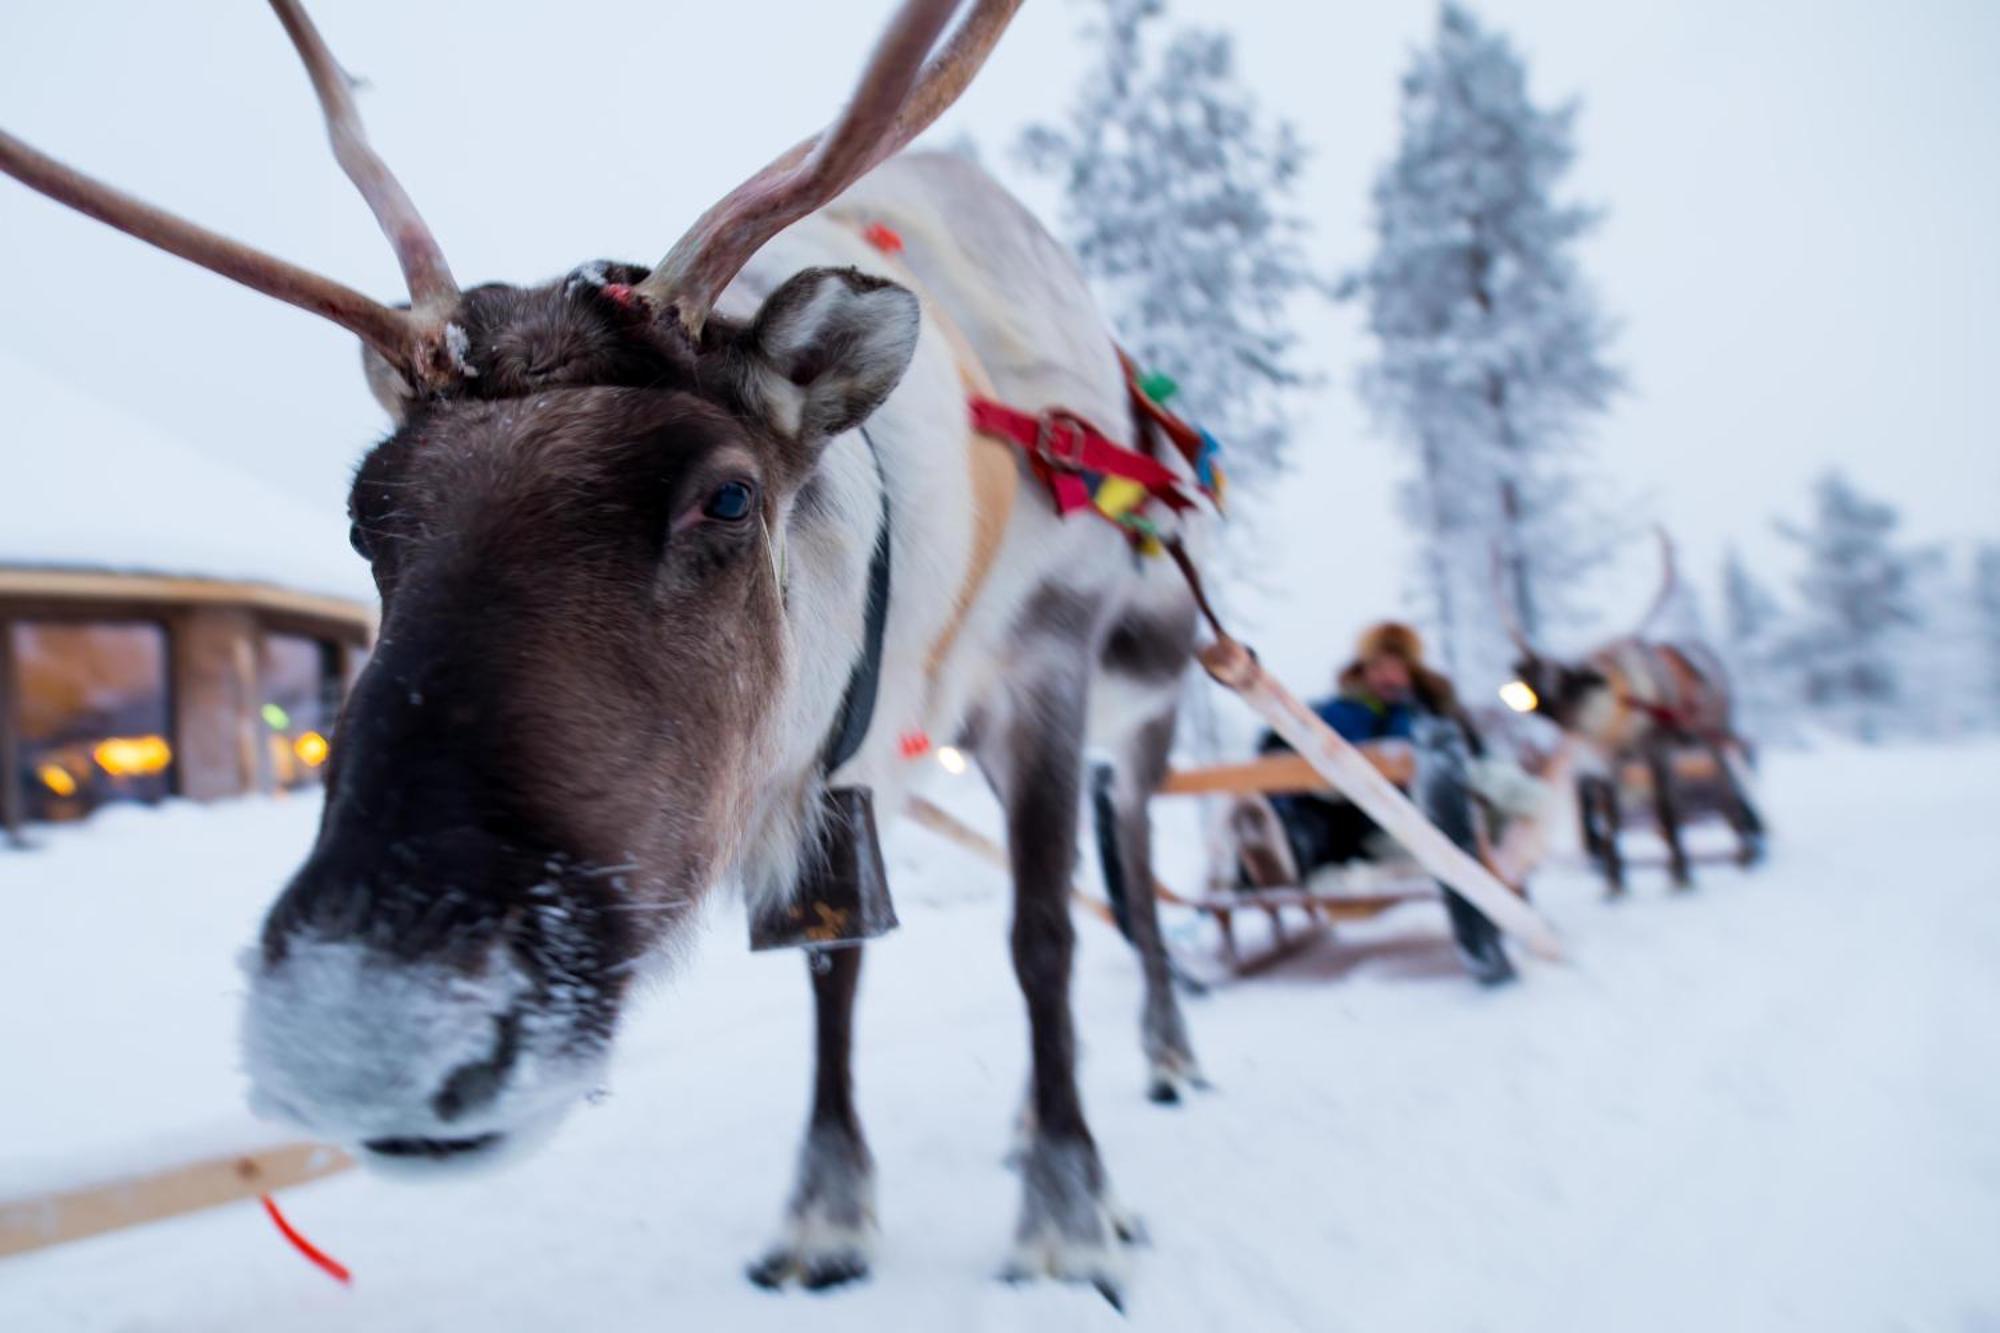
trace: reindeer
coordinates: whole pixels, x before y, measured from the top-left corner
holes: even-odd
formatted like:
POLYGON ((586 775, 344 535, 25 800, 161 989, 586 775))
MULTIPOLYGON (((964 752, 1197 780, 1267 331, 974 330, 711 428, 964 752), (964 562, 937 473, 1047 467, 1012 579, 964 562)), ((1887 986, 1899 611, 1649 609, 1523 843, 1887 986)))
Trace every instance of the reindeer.
MULTIPOLYGON (((636 974, 687 947, 700 904, 721 885, 739 885, 755 909, 787 903, 824 854, 829 790, 870 789, 893 812, 911 778, 898 739, 917 732, 963 742, 1004 806, 1015 905, 1011 944, 1032 1038, 1021 1205, 1009 1275, 1087 1281, 1116 1302, 1129 1221, 1118 1212, 1077 1091, 1068 898, 1086 742, 1116 763, 1111 803, 1126 864, 1149 883, 1148 798, 1163 774, 1195 623, 1190 597, 1163 560, 1140 563, 1110 524, 1060 521, 1047 503, 1016 503, 981 551, 964 376, 970 359, 1004 400, 1030 412, 1061 407, 1131 441, 1136 432, 1115 347, 1073 261, 997 183, 955 156, 895 155, 961 93, 1019 3, 979 0, 940 45, 957 0, 904 0, 836 123, 786 152, 706 211, 655 267, 593 262, 541 287, 459 286, 410 199, 367 143, 344 76, 296 0, 272 0, 321 100, 336 154, 395 247, 410 293, 399 309, 144 204, 0 134, 0 168, 73 209, 352 331, 394 429, 360 464, 349 498, 353 541, 382 595, 381 639, 340 715, 317 840, 270 910, 248 967, 244 1048, 255 1101, 382 1166, 425 1175, 526 1150, 599 1084, 636 974), (905 240, 893 260, 862 235, 876 221, 905 240)), ((873 1164, 851 1094, 849 1054, 862 948, 814 953, 817 1071, 782 1238, 750 1271, 759 1283, 826 1286, 865 1276, 875 1221, 873 1164)), ((1141 1030, 1155 1097, 1167 1101, 1198 1076, 1147 894, 1127 904, 1145 975, 1141 1030)))
POLYGON ((1692 747, 1707 753, 1715 764, 1721 811, 1739 840, 1739 863, 1752 865, 1762 856, 1764 825, 1741 774, 1747 747, 1734 729, 1729 686, 1720 659, 1705 644, 1662 642, 1646 637, 1677 588, 1677 564, 1671 539, 1659 531, 1663 570, 1661 588, 1633 631, 1572 662, 1546 656, 1529 638, 1495 568, 1496 595, 1508 633, 1521 655, 1514 672, 1533 695, 1532 708, 1590 747, 1602 768, 1579 779, 1578 794, 1586 849, 1604 864, 1613 895, 1624 890, 1624 868, 1617 842, 1619 821, 1618 774, 1632 761, 1644 762, 1649 773, 1657 825, 1668 850, 1669 872, 1676 888, 1689 888, 1693 882, 1681 832, 1684 812, 1673 769, 1674 752, 1692 747))

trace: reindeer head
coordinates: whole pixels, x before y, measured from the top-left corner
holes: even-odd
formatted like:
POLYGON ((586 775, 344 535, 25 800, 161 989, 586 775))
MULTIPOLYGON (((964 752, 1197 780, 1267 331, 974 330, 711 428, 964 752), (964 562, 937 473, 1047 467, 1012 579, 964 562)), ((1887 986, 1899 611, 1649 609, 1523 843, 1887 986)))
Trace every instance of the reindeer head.
MULTIPOLYGON (((1496 545, 1492 554, 1494 593, 1504 627, 1520 655, 1513 665, 1516 680, 1526 685, 1533 696, 1533 711, 1549 718, 1566 732, 1593 738, 1608 738, 1617 728, 1623 706, 1617 683, 1600 663, 1602 652, 1572 663, 1544 654, 1529 636, 1507 591, 1500 551, 1496 545)), ((1656 530, 1661 549, 1663 568, 1662 584, 1647 612, 1628 637, 1634 639, 1644 635, 1672 598, 1678 580, 1673 544, 1663 527, 1656 530)))
POLYGON ((421 218, 364 139, 343 77, 295 0, 271 0, 311 73, 340 159, 395 245, 410 287, 410 307, 396 310, 127 198, 0 134, 0 168, 75 207, 270 294, 331 316, 364 340, 370 383, 398 423, 359 468, 349 500, 356 549, 369 561, 383 602, 380 639, 335 729, 323 820, 313 851, 270 910, 252 961, 244 1043, 257 1099, 320 1134, 363 1146, 369 1159, 411 1167, 484 1158, 536 1137, 597 1083, 635 962, 662 944, 730 865, 750 806, 772 774, 771 702, 789 670, 778 544, 827 441, 859 425, 893 390, 914 352, 920 316, 910 292, 851 270, 807 269, 776 288, 746 323, 708 318, 717 296, 766 239, 824 203, 926 126, 968 82, 1019 0, 984 0, 926 65, 957 0, 906 0, 837 125, 783 155, 710 210, 655 269, 596 263, 546 287, 458 289, 421 218))
POLYGON ((1571 664, 1531 654, 1517 661, 1513 668, 1516 679, 1527 685, 1534 696, 1533 711, 1547 717, 1565 730, 1577 730, 1584 719, 1592 714, 1600 697, 1608 697, 1609 681, 1603 673, 1587 663, 1571 664))
POLYGON ((589 282, 469 294, 463 308, 475 385, 521 386, 521 396, 421 399, 360 467, 349 502, 356 546, 370 562, 382 599, 381 637, 339 724, 319 842, 266 920, 246 1033, 261 1097, 329 1134, 359 1138, 377 1154, 437 1155, 453 1144, 480 1144, 516 1098, 595 1076, 632 962, 656 945, 724 869, 772 747, 763 729, 784 683, 788 645, 774 543, 826 440, 858 424, 894 387, 914 349, 919 314, 907 290, 848 271, 807 270, 780 287, 746 327, 711 322, 697 351, 670 334, 655 355, 620 326, 622 310, 589 282), (379 1040, 401 1020, 424 1022, 401 1046, 379 1040), (546 364, 540 358, 569 343, 577 354, 546 364), (358 1044, 321 1046, 342 1027, 358 1044), (359 1060, 370 1086, 350 1087, 359 1060))

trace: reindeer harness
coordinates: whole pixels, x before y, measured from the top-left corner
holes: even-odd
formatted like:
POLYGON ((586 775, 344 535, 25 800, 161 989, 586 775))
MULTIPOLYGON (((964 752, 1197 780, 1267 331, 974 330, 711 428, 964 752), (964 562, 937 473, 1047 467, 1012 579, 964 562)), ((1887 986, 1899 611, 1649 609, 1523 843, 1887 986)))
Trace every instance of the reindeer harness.
MULTIPOLYGON (((1721 679, 1721 666, 1693 647, 1629 639, 1612 644, 1593 655, 1592 661, 1609 679, 1616 700, 1628 719, 1642 718, 1653 727, 1697 740, 1724 740, 1730 735, 1726 711, 1719 706, 1718 689, 1721 679)), ((1629 735, 1604 737, 1615 743, 1628 743, 1629 735)), ((1630 726, 1630 721, 1620 720, 1621 734, 1630 726)))
MULTIPOLYGON (((862 237, 895 266, 951 348, 966 395, 973 439, 969 454, 974 514, 973 553, 950 620, 927 656, 928 673, 935 677, 979 595, 1004 535, 1021 476, 1016 453, 1047 490, 1059 517, 1087 511, 1120 528, 1141 555, 1159 555, 1173 542, 1145 510, 1156 503, 1178 517, 1200 503, 1180 477, 1156 457, 1114 442, 1086 419, 1061 407, 1030 414, 1000 401, 970 342, 898 260, 902 238, 879 220, 857 227, 862 237)), ((896 927, 869 790, 858 786, 827 787, 822 794, 821 855, 810 865, 794 897, 751 919, 752 949, 801 946, 815 952, 856 945, 896 927)), ((880 679, 890 586, 891 515, 885 486, 870 566, 864 640, 823 751, 821 772, 830 775, 858 754, 873 717, 880 679)), ((1174 386, 1162 376, 1145 379, 1121 350, 1120 357, 1142 443, 1164 436, 1181 453, 1208 502, 1219 508, 1225 482, 1215 438, 1163 408, 1174 386)), ((926 752, 929 738, 905 736, 899 745, 906 758, 926 752)), ((880 456, 864 425, 860 432, 880 475, 880 456)), ((1176 545, 1173 553, 1192 583, 1196 576, 1176 545)))

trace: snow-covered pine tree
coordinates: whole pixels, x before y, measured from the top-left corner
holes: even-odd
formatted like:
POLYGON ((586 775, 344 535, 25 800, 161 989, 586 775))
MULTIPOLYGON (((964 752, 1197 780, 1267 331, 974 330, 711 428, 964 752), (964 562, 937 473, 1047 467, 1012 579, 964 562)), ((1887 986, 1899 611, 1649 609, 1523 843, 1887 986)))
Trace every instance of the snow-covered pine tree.
POLYGON ((1918 561, 1912 571, 1910 593, 1919 623, 1897 631, 1892 640, 1903 701, 1896 714, 1900 728, 1925 737, 1948 738, 1985 728, 1991 720, 1990 679, 1982 625, 1977 606, 1977 566, 1964 567, 1956 551, 1941 549, 1918 561))
MULTIPOLYGON (((1056 181, 1061 191, 1059 232, 1077 257, 1127 350, 1147 373, 1163 375, 1177 387, 1168 405, 1204 426, 1221 441, 1231 485, 1254 490, 1283 470, 1292 421, 1291 394, 1313 378, 1296 364, 1297 339, 1287 320, 1295 296, 1329 291, 1301 247, 1304 223, 1290 202, 1305 151, 1291 124, 1262 115, 1236 72, 1230 35, 1188 26, 1163 33, 1164 0, 1093 0, 1084 38, 1098 51, 1063 121, 1025 129, 1016 154, 1030 170, 1056 181)), ((1227 737, 1208 682, 1196 672, 1187 685, 1182 735, 1197 760, 1211 761, 1248 743, 1248 735, 1227 737)), ((1207 802, 1211 849, 1219 857, 1218 802, 1207 802)), ((1250 534, 1240 530, 1217 553, 1227 558, 1250 534)), ((1226 601, 1226 582, 1210 588, 1226 601)))
POLYGON ((1034 124, 1023 133, 1017 153, 1028 168, 1057 180, 1062 192, 1061 229, 1129 350, 1143 368, 1169 377, 1179 387, 1171 405, 1206 426, 1224 443, 1231 480, 1256 486, 1283 465, 1290 419, 1289 396, 1310 378, 1294 364, 1297 341, 1286 317, 1294 296, 1324 288, 1299 244, 1304 225, 1289 207, 1304 151, 1290 124, 1263 116, 1237 74, 1229 35, 1191 27, 1156 34, 1164 0, 1096 0, 1084 35, 1099 49, 1062 124, 1034 124))
POLYGON ((1803 526, 1780 522, 1778 531, 1801 548, 1806 563, 1797 585, 1801 600, 1801 620, 1787 641, 1785 657, 1798 674, 1804 702, 1827 722, 1871 741, 1896 728, 1894 713, 1903 699, 1901 662, 1909 633, 1924 624, 1917 592, 1917 575, 1936 562, 1935 551, 1896 544, 1900 516, 1891 504, 1865 496, 1838 470, 1827 472, 1815 483, 1812 514, 1803 526))
POLYGON ((1774 641, 1782 619, 1782 608, 1769 588, 1749 570, 1737 548, 1732 544, 1726 549, 1724 569, 1724 632, 1729 643, 1754 650, 1774 641))
POLYGON ((1506 589, 1531 635, 1562 622, 1570 608, 1565 594, 1602 554, 1604 544, 1582 496, 1584 427, 1621 385, 1604 359, 1610 330, 1574 257, 1574 243, 1599 220, 1595 210, 1556 199, 1555 188, 1573 160, 1574 102, 1545 110, 1530 99, 1524 64, 1503 36, 1486 31, 1464 7, 1447 2, 1432 46, 1419 52, 1402 82, 1401 143, 1373 189, 1378 247, 1369 263, 1346 280, 1344 293, 1364 300, 1378 352, 1361 377, 1363 392, 1382 424, 1415 453, 1417 467, 1404 501, 1423 538, 1421 578, 1430 617, 1452 668, 1472 687, 1503 676, 1511 655, 1494 600, 1493 562, 1498 551, 1506 589))
POLYGON ((1985 667, 1983 682, 1989 725, 2000 725, 2000 542, 1983 542, 1976 547, 1973 559, 1971 608, 1978 630, 1980 654, 1985 667))
POLYGON ((1786 625, 1783 608, 1768 587, 1751 572, 1735 545, 1726 550, 1723 573, 1723 632, 1725 657, 1731 673, 1737 706, 1739 731, 1758 739, 1782 736, 1790 731, 1785 718, 1797 695, 1787 681, 1782 650, 1786 625))

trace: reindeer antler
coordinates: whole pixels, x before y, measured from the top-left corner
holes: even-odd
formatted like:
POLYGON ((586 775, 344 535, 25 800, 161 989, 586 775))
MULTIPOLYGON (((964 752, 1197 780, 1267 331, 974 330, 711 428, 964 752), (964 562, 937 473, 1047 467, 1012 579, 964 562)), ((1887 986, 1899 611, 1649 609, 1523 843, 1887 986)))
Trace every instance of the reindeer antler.
POLYGON ((414 319, 335 281, 183 219, 96 180, 40 152, 5 131, 0 131, 0 170, 54 200, 147 243, 281 301, 324 316, 349 331, 400 366, 412 365, 416 331, 414 319))
POLYGON ((755 253, 779 231, 834 199, 858 178, 909 143, 955 101, 984 62, 1022 0, 981 0, 927 67, 923 62, 960 0, 906 0, 887 29, 840 119, 828 130, 793 146, 706 211, 637 289, 656 309, 669 310, 690 335, 699 335, 717 298, 755 253))
POLYGON ((335 157, 364 199, 397 254, 415 311, 443 314, 456 305, 459 292, 436 239, 402 186, 368 141, 351 90, 351 81, 336 61, 297 0, 270 0, 271 7, 286 31, 305 66, 321 106, 335 157))
POLYGON ((1678 585, 1676 550, 1670 535, 1663 524, 1656 524, 1654 531, 1660 547, 1662 563, 1662 582, 1653 602, 1632 633, 1633 638, 1641 638, 1672 601, 1678 585))
POLYGON ((305 62, 320 95, 337 155, 394 244, 408 282, 414 309, 408 312, 393 309, 345 285, 169 213, 84 174, 0 130, 0 170, 40 193, 147 243, 274 298, 325 317, 357 336, 419 385, 442 385, 463 372, 445 334, 445 323, 458 293, 433 237, 386 166, 368 146, 344 78, 295 0, 270 0, 305 62))
MULTIPOLYGON (((267 295, 324 316, 355 334, 420 386, 442 387, 467 373, 449 339, 447 321, 460 296, 437 241, 394 176, 368 143, 346 78, 297 0, 269 0, 306 67, 321 105, 335 153, 394 247, 411 295, 412 311, 397 311, 330 279, 182 219, 90 178, 0 131, 0 170, 79 212, 267 295)), ((924 130, 965 90, 1022 1, 979 0, 935 57, 923 63, 961 0, 906 0, 885 33, 846 109, 831 130, 797 144, 704 213, 639 287, 643 297, 697 335, 721 292, 762 245, 783 228, 825 204, 924 130)))
POLYGON ((1502 619, 1503 626, 1518 650, 1530 659, 1538 659, 1540 655, 1520 622, 1518 609, 1506 587, 1504 560, 1500 544, 1497 539, 1490 545, 1490 571, 1494 597, 1502 619))

